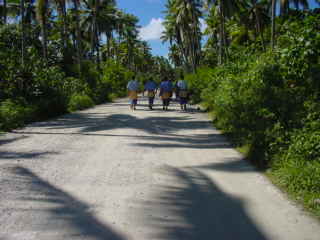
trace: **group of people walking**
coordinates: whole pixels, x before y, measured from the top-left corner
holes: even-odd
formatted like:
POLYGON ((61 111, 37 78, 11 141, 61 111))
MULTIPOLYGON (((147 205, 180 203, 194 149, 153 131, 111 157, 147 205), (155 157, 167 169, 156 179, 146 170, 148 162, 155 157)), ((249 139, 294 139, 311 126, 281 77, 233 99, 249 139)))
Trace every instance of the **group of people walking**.
MULTIPOLYGON (((162 101, 163 110, 168 110, 169 105, 174 93, 175 93, 176 98, 180 103, 181 110, 187 110, 188 94, 188 87, 183 75, 181 75, 180 79, 174 84, 170 81, 168 77, 164 77, 162 81, 158 87, 157 83, 150 77, 143 87, 143 94, 146 90, 147 92, 148 101, 149 105, 149 109, 153 110, 154 100, 159 90, 159 95, 162 101)), ((140 85, 138 81, 134 77, 127 85, 129 100, 130 98, 130 109, 135 110, 137 105, 138 99, 138 93, 140 89, 140 85)))

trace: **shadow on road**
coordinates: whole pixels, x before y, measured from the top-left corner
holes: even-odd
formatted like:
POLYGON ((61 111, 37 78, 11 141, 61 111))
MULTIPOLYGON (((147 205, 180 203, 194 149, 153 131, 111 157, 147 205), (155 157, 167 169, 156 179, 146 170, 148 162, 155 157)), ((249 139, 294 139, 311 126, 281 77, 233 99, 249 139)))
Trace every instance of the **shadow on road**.
POLYGON ((0 151, 0 160, 7 160, 11 159, 16 160, 26 160, 31 159, 29 160, 34 160, 43 156, 48 155, 57 154, 57 152, 24 152, 6 151, 0 151))
POLYGON ((176 116, 178 117, 163 116, 139 118, 129 114, 113 114, 105 116, 101 116, 94 113, 75 113, 63 117, 54 121, 39 123, 37 124, 39 128, 37 132, 18 131, 17 134, 28 134, 35 135, 39 134, 58 135, 73 135, 90 136, 113 137, 124 137, 142 140, 146 140, 146 142, 136 142, 132 141, 132 145, 139 147, 162 148, 174 148, 217 149, 230 148, 232 147, 224 137, 219 134, 194 134, 182 135, 178 132, 185 130, 211 130, 212 126, 210 121, 202 121, 196 120, 192 117, 188 116, 176 116), (109 135, 108 132, 115 129, 132 129, 147 134, 145 135, 139 134, 125 135, 110 133, 109 135))
MULTIPOLYGON (((27 136, 20 136, 18 137, 8 138, 0 139, 0 146, 3 145, 8 144, 19 141, 20 140, 22 140, 28 138, 27 136)), ((0 136, 1 138, 1 134, 0 136)))
POLYGON ((116 129, 133 129, 152 134, 167 134, 184 129, 198 129, 209 128, 208 121, 196 121, 191 118, 186 116, 180 117, 169 117, 165 116, 161 117, 154 117, 138 118, 129 114, 114 114, 106 116, 93 116, 89 113, 74 113, 66 116, 55 121, 45 122, 37 124, 37 126, 53 130, 72 129, 80 133, 91 133, 116 129))
MULTIPOLYGON (((32 216, 32 219, 24 219, 26 228, 37 232, 38 239, 84 239, 107 240, 125 240, 125 238, 118 233, 111 227, 101 222, 95 217, 91 207, 87 204, 68 193, 52 185, 26 168, 22 167, 14 167, 10 170, 13 179, 9 179, 10 184, 14 183, 21 190, 15 193, 17 195, 11 196, 12 200, 16 200, 25 201, 25 205, 30 207, 27 209, 16 209, 16 211, 33 211, 27 216, 32 216)), ((19 229, 20 232, 26 229, 19 229)))
POLYGON ((154 188, 155 195, 151 201, 138 203, 138 212, 143 215, 148 217, 144 219, 145 224, 157 233, 149 235, 149 239, 166 240, 204 240, 208 239, 213 240, 233 240, 237 239, 254 240, 268 240, 264 235, 250 218, 245 210, 245 201, 224 192, 208 177, 199 171, 194 169, 185 169, 183 170, 171 167, 162 170, 160 174, 165 178, 173 178, 177 184, 173 185, 160 184, 154 188))
POLYGON ((243 159, 235 158, 224 158, 224 160, 223 162, 207 164, 205 165, 200 165, 192 168, 207 170, 223 171, 228 172, 240 173, 243 172, 255 172, 259 171, 252 165, 243 159))

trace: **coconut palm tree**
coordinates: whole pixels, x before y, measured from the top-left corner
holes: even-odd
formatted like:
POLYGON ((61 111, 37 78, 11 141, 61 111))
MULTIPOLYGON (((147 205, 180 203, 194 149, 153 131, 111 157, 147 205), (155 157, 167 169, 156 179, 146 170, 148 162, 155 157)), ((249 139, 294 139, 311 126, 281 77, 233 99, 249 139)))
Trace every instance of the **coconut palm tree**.
POLYGON ((81 26, 90 36, 90 41, 91 51, 90 56, 93 58, 96 53, 96 61, 99 69, 100 57, 100 39, 103 32, 107 38, 107 43, 108 49, 107 53, 110 57, 110 43, 112 36, 112 32, 115 28, 115 21, 116 15, 115 0, 91 0, 86 2, 85 1, 86 8, 84 11, 84 16, 82 20, 81 26))
POLYGON ((3 0, 2 10, 3 24, 6 24, 7 22, 7 0, 3 0))
POLYGON ((240 20, 246 28, 247 29, 253 29, 255 34, 255 38, 257 34, 260 36, 262 47, 264 50, 266 49, 264 37, 264 27, 269 23, 269 19, 268 12, 269 11, 268 4, 267 0, 249 0, 245 1, 242 1, 238 3, 242 7, 240 15, 240 20))
POLYGON ((73 4, 73 10, 75 14, 75 42, 77 54, 77 58, 78 66, 79 77, 81 77, 82 73, 82 45, 81 41, 80 22, 80 17, 79 8, 80 4, 79 0, 72 0, 73 4))
POLYGON ((21 25, 22 38, 21 41, 21 60, 22 66, 24 66, 25 60, 25 20, 24 22, 25 14, 25 2, 24 0, 20 0, 20 9, 21 25))
POLYGON ((228 48, 226 30, 225 24, 226 26, 226 20, 232 17, 236 13, 239 11, 238 5, 236 0, 206 0, 206 4, 208 8, 212 8, 211 10, 211 14, 215 17, 219 19, 219 64, 223 63, 224 59, 226 59, 228 55, 228 51, 227 46, 228 48))
POLYGON ((272 0, 271 13, 271 47, 273 51, 275 44, 275 22, 276 10, 276 6, 277 0, 272 0))
POLYGON ((184 63, 186 69, 191 69, 195 71, 200 59, 201 53, 201 45, 200 43, 201 39, 200 22, 199 20, 202 15, 201 8, 201 1, 195 0, 169 0, 166 6, 167 10, 166 11, 167 15, 164 22, 165 30, 162 37, 162 41, 169 41, 170 45, 176 44, 179 48, 181 58, 184 63))
POLYGON ((43 56, 46 62, 48 60, 47 45, 47 22, 49 13, 48 12, 49 9, 48 4, 48 0, 38 0, 37 3, 36 10, 37 18, 40 24, 41 30, 41 38, 43 50, 43 56))
POLYGON ((65 54, 65 50, 67 46, 68 39, 67 26, 67 11, 66 0, 54 0, 54 5, 55 3, 57 11, 60 21, 61 19, 62 24, 60 28, 60 32, 62 40, 63 52, 63 54, 65 54))

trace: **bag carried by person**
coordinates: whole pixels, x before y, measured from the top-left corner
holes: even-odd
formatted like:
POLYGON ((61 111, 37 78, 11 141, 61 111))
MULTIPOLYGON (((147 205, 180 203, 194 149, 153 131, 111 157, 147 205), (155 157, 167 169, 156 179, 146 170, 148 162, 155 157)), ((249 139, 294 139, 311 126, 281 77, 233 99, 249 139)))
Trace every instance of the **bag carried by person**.
POLYGON ((164 92, 161 97, 163 98, 161 99, 169 99, 171 96, 170 97, 171 93, 172 92, 164 92))
POLYGON ((137 99, 138 98, 138 94, 137 91, 129 91, 129 95, 128 93, 130 99, 137 99))
POLYGON ((155 97, 155 91, 148 91, 148 97, 153 98, 151 97, 155 97))
POLYGON ((185 90, 180 90, 179 93, 179 97, 183 98, 187 98, 188 96, 188 92, 185 90))

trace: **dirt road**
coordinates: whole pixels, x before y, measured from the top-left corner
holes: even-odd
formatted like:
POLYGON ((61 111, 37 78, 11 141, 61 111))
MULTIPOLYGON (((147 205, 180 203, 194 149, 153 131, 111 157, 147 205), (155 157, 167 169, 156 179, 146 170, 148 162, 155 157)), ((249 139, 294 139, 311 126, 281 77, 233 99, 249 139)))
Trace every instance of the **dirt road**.
POLYGON ((102 105, 89 110, 63 116, 55 120, 33 124, 28 127, 0 137, 0 240, 7 240, 132 240, 288 240, 320 240, 320 225, 292 203, 263 176, 247 163, 242 158, 212 126, 206 115, 195 110, 184 112, 179 111, 177 106, 171 106, 172 111, 164 112, 157 106, 159 110, 149 111, 146 106, 140 106, 136 112, 130 111, 125 99, 115 103, 102 105))

